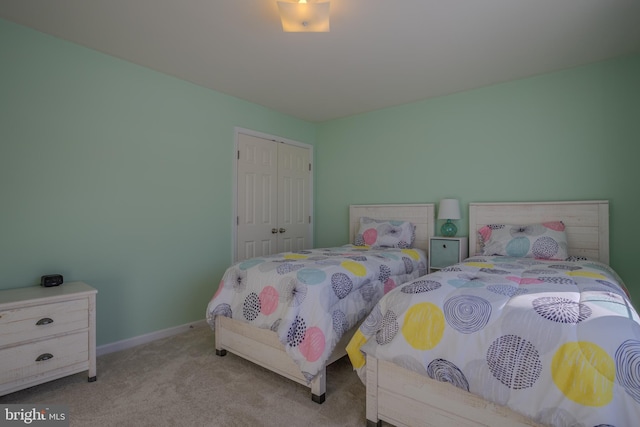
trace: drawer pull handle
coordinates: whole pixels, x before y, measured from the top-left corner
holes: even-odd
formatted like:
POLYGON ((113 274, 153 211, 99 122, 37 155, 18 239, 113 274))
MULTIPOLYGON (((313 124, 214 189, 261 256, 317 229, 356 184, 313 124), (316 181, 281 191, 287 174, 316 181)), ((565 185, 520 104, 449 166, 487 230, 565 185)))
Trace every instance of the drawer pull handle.
POLYGON ((42 318, 35 324, 39 326, 43 325, 46 325, 54 322, 53 319, 49 318, 42 318))
POLYGON ((49 360, 49 359, 53 358, 53 355, 49 353, 44 353, 37 357, 36 362, 49 360))

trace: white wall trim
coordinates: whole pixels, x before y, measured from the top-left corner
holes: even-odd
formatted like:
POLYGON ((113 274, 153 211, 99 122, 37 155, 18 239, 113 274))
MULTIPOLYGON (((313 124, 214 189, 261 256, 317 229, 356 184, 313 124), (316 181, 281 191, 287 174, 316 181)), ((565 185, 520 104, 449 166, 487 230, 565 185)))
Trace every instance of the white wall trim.
POLYGON ((185 332, 192 328, 205 326, 207 324, 205 319, 202 320, 165 329, 138 336, 97 347, 96 351, 96 355, 99 356, 123 350, 164 338, 185 332))

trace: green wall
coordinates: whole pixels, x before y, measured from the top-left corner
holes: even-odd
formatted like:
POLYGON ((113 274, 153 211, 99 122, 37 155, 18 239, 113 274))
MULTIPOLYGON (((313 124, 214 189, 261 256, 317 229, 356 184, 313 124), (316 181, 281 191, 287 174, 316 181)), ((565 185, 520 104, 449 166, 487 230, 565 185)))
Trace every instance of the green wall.
MULTIPOLYGON (((102 345, 202 319, 207 304, 230 260, 234 131, 237 126, 315 145, 315 246, 346 244, 348 204, 434 202, 444 197, 459 197, 465 207, 471 201, 610 199, 612 263, 635 294, 640 296, 640 274, 634 268, 634 243, 640 239, 635 217, 640 210, 640 169, 635 165, 640 157, 640 55, 615 60, 319 124, 305 122, 4 21, 0 19, 0 289, 37 284, 42 274, 62 273, 67 281, 82 280, 98 288, 98 345, 102 345)), ((461 233, 467 233, 466 216, 458 223, 461 233)))
POLYGON ((2 20, 0 24, 0 290, 36 284, 42 274, 61 273, 67 281, 82 280, 97 288, 97 340, 100 345, 203 319, 207 305, 231 259, 232 194, 234 130, 237 126, 315 145, 316 125, 146 69, 2 20))
MULTIPOLYGON (((445 197, 460 198, 465 213, 470 201, 524 201, 608 199, 610 203, 611 264, 620 274, 635 296, 636 305, 640 298, 640 271, 634 266, 637 261, 636 245, 640 238, 637 215, 640 211, 640 78, 640 55, 628 57, 386 109, 323 123, 319 128, 316 156, 316 186, 317 246, 328 246, 345 243, 348 236, 347 205, 358 203, 403 203, 436 202, 445 197)), ((467 213, 458 224, 461 236, 468 234, 467 213)))

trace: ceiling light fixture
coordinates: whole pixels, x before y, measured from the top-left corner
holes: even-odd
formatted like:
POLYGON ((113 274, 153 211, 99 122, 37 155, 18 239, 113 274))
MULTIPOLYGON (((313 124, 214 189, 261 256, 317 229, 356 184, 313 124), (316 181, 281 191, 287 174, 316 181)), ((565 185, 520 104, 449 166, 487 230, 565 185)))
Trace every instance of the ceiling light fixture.
POLYGON ((281 1, 277 2, 281 18, 283 31, 286 32, 330 32, 329 13, 329 2, 317 2, 314 0, 300 0, 299 2, 281 1))

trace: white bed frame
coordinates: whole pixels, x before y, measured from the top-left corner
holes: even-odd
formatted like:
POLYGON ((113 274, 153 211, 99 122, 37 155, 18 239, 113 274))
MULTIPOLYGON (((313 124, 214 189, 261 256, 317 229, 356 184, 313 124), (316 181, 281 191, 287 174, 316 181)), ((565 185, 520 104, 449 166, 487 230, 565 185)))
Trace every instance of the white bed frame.
MULTIPOLYGON (((505 407, 489 402, 449 384, 430 379, 387 361, 379 360, 367 355, 366 362, 366 410, 367 426, 381 426, 381 419, 397 426, 430 426, 434 427, 473 426, 505 427, 522 426, 541 426, 531 420, 505 407)), ((565 223, 569 247, 569 255, 584 256, 609 264, 609 201, 568 201, 562 202, 477 203, 469 203, 470 254, 480 254, 477 230, 485 225, 493 223, 528 224, 561 220, 565 223)))
MULTIPOLYGON (((215 346, 217 355, 224 356, 229 351, 248 360, 294 381, 310 387, 313 401, 317 403, 324 403, 326 390, 326 366, 346 355, 345 348, 357 327, 344 334, 330 358, 323 369, 309 385, 299 368, 286 352, 275 332, 250 325, 227 317, 217 316, 215 322, 215 346)), ((434 235, 435 225, 435 204, 425 204, 352 205, 349 209, 349 242, 353 242, 359 227, 360 217, 368 217, 376 219, 404 220, 411 221, 416 227, 416 235, 414 246, 428 252, 429 237, 434 235)))

